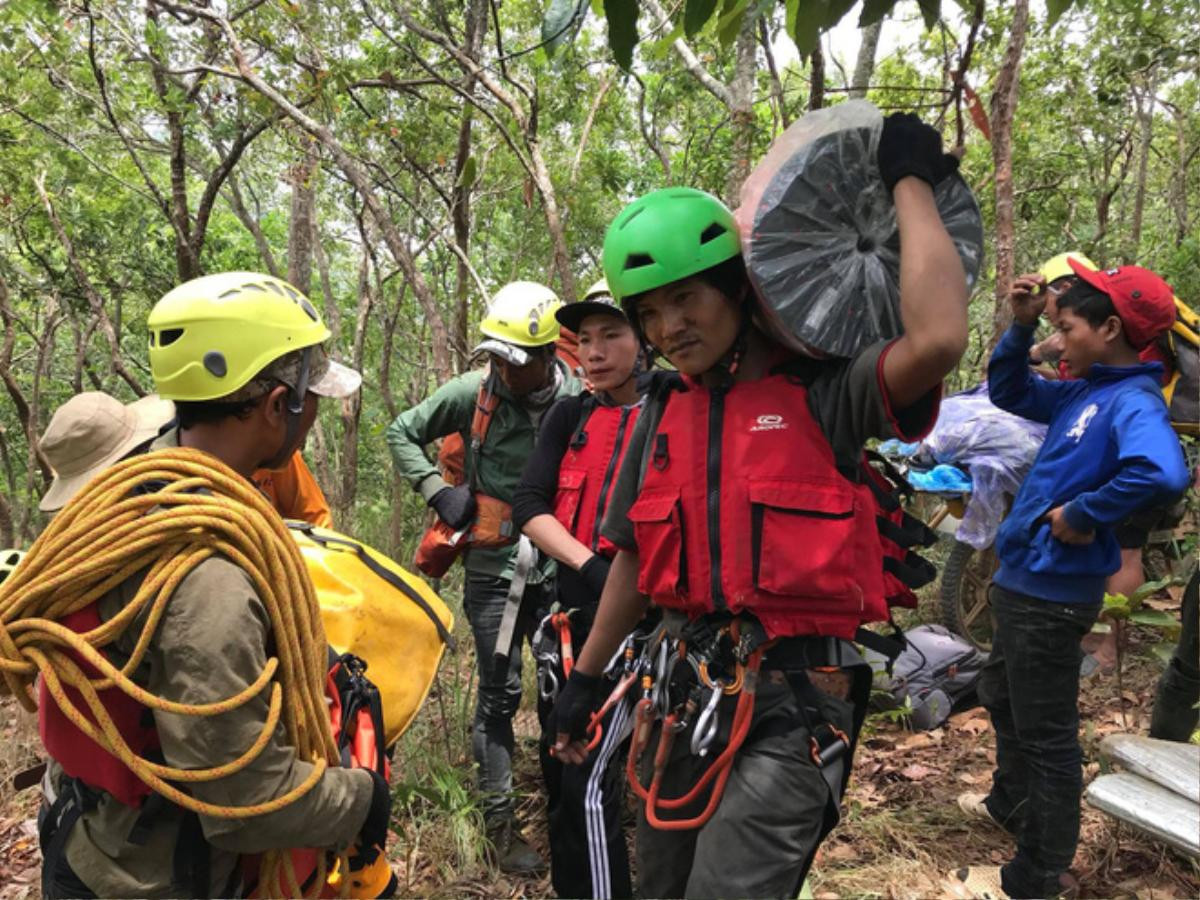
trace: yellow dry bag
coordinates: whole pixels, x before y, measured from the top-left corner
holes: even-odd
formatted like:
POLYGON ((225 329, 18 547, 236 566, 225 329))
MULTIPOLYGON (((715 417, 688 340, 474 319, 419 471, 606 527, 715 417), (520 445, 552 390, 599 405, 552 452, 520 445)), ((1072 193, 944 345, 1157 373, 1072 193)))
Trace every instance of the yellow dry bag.
POLYGON ((350 652, 367 662, 369 679, 378 687, 382 701, 386 744, 391 745, 408 727, 427 695, 446 646, 453 648, 453 615, 438 595, 423 581, 381 553, 345 535, 304 522, 288 520, 288 528, 298 544, 315 588, 328 643, 339 653, 350 652))

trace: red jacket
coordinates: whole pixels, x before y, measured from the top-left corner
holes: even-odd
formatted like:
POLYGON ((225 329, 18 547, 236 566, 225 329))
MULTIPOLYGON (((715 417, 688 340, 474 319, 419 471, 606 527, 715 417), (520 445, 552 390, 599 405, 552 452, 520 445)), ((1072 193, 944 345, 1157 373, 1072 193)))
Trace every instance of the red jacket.
POLYGON ((689 380, 687 391, 670 395, 661 422, 647 447, 650 457, 638 498, 629 510, 639 553, 638 588, 660 606, 683 610, 693 618, 714 611, 749 611, 759 619, 770 637, 826 635, 852 639, 860 623, 887 619, 881 548, 875 521, 875 505, 869 486, 849 480, 837 469, 832 449, 810 412, 805 387, 782 373, 714 392, 689 380))

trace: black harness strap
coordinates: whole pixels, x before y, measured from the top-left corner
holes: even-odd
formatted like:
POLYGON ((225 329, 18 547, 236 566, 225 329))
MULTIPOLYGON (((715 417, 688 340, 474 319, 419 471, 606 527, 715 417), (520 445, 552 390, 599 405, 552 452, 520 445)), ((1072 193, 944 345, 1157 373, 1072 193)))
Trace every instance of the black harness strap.
POLYGON ((287 526, 303 533, 315 542, 323 546, 345 547, 353 550, 360 560, 373 572, 402 593, 422 610, 434 625, 440 638, 452 652, 457 646, 454 638, 429 604, 408 584, 374 559, 361 544, 354 541, 316 533, 311 523, 289 520, 287 526))

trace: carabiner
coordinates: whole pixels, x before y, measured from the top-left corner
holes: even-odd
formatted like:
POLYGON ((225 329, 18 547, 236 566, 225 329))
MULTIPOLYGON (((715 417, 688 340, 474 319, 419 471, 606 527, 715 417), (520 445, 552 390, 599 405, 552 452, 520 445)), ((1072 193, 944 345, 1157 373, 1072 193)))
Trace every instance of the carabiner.
POLYGON ((704 757, 715 739, 719 731, 719 718, 716 711, 724 692, 718 687, 711 690, 709 698, 704 708, 697 719, 691 739, 691 750, 694 755, 704 757))
POLYGON ((554 672, 553 664, 552 665, 538 666, 538 696, 548 703, 552 703, 558 699, 558 676, 554 672))

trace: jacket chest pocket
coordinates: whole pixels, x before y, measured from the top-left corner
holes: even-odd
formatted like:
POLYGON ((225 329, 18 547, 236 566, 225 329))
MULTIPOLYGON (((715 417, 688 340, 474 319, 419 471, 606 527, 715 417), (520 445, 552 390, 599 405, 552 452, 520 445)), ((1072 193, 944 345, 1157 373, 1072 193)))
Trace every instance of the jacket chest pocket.
POLYGON ((633 525, 639 558, 638 590, 656 601, 687 597, 687 574, 683 525, 679 492, 675 490, 643 492, 629 509, 628 517, 633 525))
POLYGON ((750 504, 752 579, 755 588, 773 594, 835 600, 852 590, 856 567, 862 563, 857 550, 859 543, 856 533, 856 499, 852 485, 820 480, 752 480, 748 486, 750 504))
POLYGON ((586 471, 580 470, 560 470, 554 508, 554 516, 565 528, 574 533, 578 521, 579 511, 587 475, 586 471))

